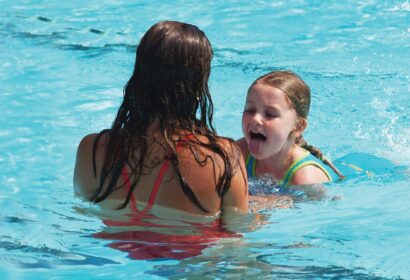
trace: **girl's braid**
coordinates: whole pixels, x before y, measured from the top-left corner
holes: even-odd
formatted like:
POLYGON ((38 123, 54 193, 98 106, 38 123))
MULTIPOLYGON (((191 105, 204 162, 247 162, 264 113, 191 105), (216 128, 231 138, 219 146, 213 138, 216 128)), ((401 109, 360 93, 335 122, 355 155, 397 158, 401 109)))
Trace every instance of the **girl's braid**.
POLYGON ((326 158, 325 157, 321 151, 320 149, 308 144, 304 139, 302 135, 297 139, 296 140, 296 144, 310 152, 313 155, 331 168, 340 178, 341 179, 345 178, 345 176, 335 167, 333 163, 326 158))

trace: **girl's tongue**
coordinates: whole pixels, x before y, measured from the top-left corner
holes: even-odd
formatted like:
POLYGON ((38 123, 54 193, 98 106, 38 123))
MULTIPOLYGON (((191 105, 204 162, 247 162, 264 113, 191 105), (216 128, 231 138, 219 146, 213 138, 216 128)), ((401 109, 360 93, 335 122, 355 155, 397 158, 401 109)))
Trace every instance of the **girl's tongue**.
POLYGON ((250 140, 248 146, 249 146, 249 150, 251 154, 258 154, 261 152, 262 146, 266 140, 266 138, 263 134, 259 133, 250 132, 250 140))

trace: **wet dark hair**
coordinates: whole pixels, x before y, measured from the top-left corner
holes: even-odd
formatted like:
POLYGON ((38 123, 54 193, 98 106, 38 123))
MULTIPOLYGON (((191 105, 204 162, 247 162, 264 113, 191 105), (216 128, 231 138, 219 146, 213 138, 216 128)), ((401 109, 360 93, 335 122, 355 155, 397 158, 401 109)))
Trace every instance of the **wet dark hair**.
MULTIPOLYGON (((307 120, 309 112, 311 100, 311 92, 309 86, 295 73, 291 71, 274 71, 260 77, 250 86, 249 90, 257 83, 267 85, 279 89, 283 92, 291 107, 294 108, 298 116, 307 120)), ((299 137, 295 139, 295 143, 301 147, 309 151, 313 155, 319 159, 324 163, 333 169, 340 178, 344 178, 344 175, 327 159, 324 156, 320 149, 308 144, 301 134, 299 137)))
MULTIPOLYGON (((133 174, 135 179, 124 202, 119 208, 124 208, 129 202, 132 193, 141 175, 149 174, 150 170, 161 163, 165 159, 170 159, 174 166, 183 191, 194 204, 204 212, 208 212, 200 203, 191 189, 185 181, 179 169, 179 163, 176 151, 177 136, 180 140, 191 134, 195 136, 183 143, 188 147, 199 164, 203 166, 214 159, 200 151, 197 147, 203 147, 217 154, 222 158, 224 165, 224 170, 217 181, 216 191, 221 197, 228 191, 235 168, 231 162, 239 162, 239 157, 230 160, 238 154, 233 151, 237 148, 232 140, 226 138, 232 149, 227 149, 218 144, 216 133, 212 123, 213 115, 213 105, 208 86, 208 81, 210 74, 210 65, 213 53, 210 43, 204 33, 197 27, 193 25, 174 21, 163 21, 152 26, 142 38, 137 48, 134 72, 124 88, 124 98, 110 130, 100 132, 109 134, 104 163, 101 172, 99 187, 90 200, 98 203, 104 200, 116 189, 125 185, 117 186, 117 182, 123 167, 126 163, 130 168, 130 178, 133 174), (158 127, 159 131, 165 140, 164 147, 171 152, 163 158, 150 161, 146 160, 148 147, 150 143, 147 139, 147 130, 154 122, 158 127), (205 136, 207 141, 200 140, 199 136, 205 136), (107 180, 109 185, 103 187, 107 180)), ((95 151, 98 139, 95 140, 93 157, 94 163, 94 174, 96 177, 95 151)))

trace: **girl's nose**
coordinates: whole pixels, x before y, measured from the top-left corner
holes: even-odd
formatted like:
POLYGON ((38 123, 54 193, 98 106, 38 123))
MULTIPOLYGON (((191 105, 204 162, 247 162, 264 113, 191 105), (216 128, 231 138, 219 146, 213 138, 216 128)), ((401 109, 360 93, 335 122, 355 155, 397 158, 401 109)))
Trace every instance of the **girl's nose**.
POLYGON ((255 113, 253 116, 251 121, 254 123, 259 125, 262 124, 262 120, 263 120, 262 116, 258 113, 255 113))

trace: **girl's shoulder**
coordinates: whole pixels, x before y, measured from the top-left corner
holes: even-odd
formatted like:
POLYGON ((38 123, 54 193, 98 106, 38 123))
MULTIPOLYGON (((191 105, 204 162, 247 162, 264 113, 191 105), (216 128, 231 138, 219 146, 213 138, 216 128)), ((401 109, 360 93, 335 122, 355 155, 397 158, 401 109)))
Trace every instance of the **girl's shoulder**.
POLYGON ((318 167, 314 165, 306 165, 297 171, 293 176, 291 184, 294 185, 304 185, 322 183, 329 182, 329 179, 323 171, 323 170, 318 167))
POLYGON ((297 170, 293 175, 291 182, 292 185, 303 185, 321 183, 329 182, 329 178, 323 170, 321 166, 323 164, 311 160, 311 154, 303 148, 297 147, 299 148, 295 149, 293 157, 295 158, 296 164, 301 163, 301 167, 297 169, 297 170))

